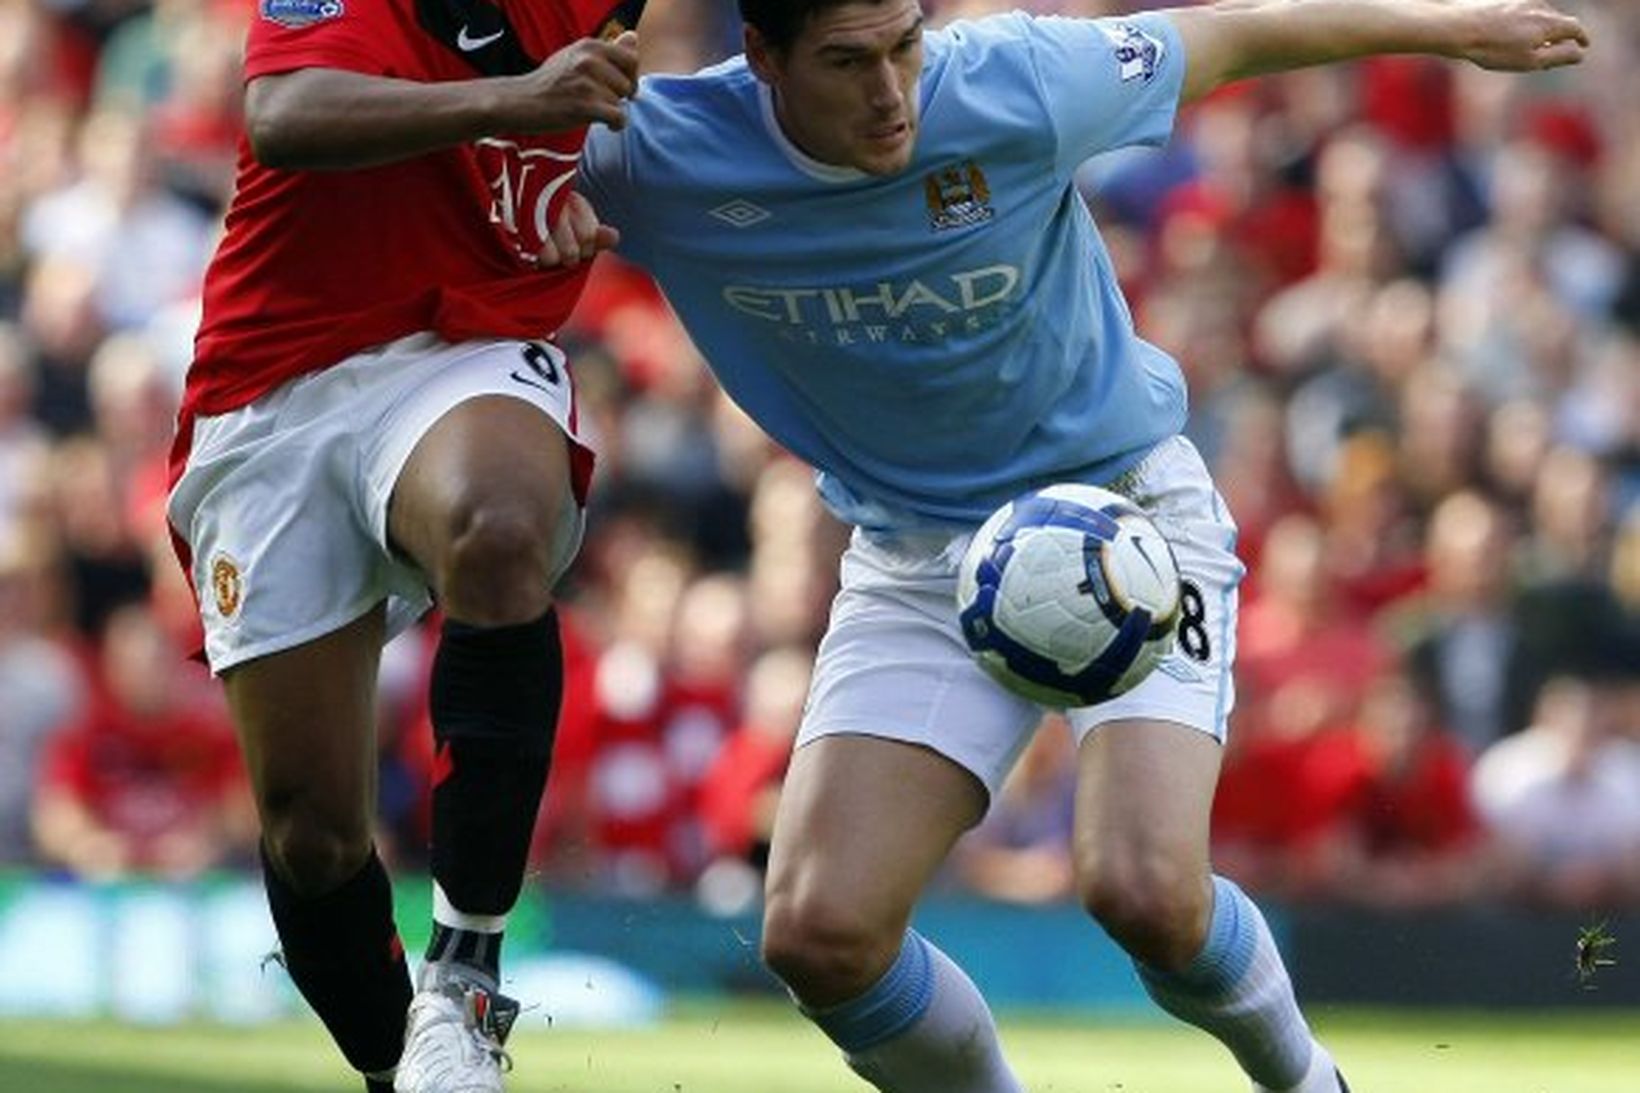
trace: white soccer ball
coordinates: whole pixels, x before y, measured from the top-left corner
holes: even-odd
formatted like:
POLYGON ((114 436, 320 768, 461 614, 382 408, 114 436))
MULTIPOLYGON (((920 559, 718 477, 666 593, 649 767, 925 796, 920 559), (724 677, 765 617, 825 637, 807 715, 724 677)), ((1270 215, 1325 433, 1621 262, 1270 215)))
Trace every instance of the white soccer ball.
POLYGON ((1180 577, 1172 548, 1143 511, 1126 498, 1095 486, 1059 483, 1024 495, 998 509, 977 531, 964 556, 958 573, 957 604, 963 635, 981 667, 1010 690, 1047 705, 1070 708, 1095 704, 1133 688, 1172 650, 1181 607, 1180 577))

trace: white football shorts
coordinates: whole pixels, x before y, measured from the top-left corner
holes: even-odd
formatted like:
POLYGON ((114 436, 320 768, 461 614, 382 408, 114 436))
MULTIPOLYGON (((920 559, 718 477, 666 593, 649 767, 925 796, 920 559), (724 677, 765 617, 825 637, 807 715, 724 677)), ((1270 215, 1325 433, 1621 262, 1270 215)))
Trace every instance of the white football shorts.
MULTIPOLYGON (((1044 716, 1044 707, 1009 692, 985 674, 969 653, 956 618, 956 572, 972 534, 914 533, 887 538, 856 531, 841 561, 841 584, 818 655, 798 746, 831 734, 860 734, 924 745, 971 771, 994 796, 1044 716)), ((1154 448, 1134 469, 1106 487, 1140 504, 1173 546, 1184 585, 1183 612, 1174 652, 1133 690, 1101 704, 1065 711, 1079 742, 1102 723, 1128 719, 1166 720, 1195 728, 1223 742, 1234 699, 1233 677, 1238 585, 1246 570, 1234 552, 1237 529, 1198 452, 1185 437, 1173 437, 1154 448)))
MULTIPOLYGON (((546 343, 499 339, 448 344, 421 332, 354 355, 334 366, 295 378, 239 410, 196 419, 189 459, 169 498, 167 518, 191 551, 191 574, 204 622, 206 657, 213 673, 332 633, 386 600, 389 638, 410 625, 431 606, 431 593, 419 568, 388 546, 387 509, 398 476, 420 438, 450 409, 474 397, 503 394, 535 405, 583 449, 587 442, 576 432, 573 388, 562 351, 546 343)), ((561 518, 555 577, 567 567, 579 546, 585 520, 580 504, 561 518)))

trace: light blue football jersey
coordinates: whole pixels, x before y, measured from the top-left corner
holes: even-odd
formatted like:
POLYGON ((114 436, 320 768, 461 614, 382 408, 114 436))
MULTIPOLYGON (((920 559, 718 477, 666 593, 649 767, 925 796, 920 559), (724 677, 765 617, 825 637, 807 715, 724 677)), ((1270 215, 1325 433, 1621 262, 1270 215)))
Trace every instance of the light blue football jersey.
POLYGON ((1185 423, 1187 394, 1177 362, 1137 336, 1104 245, 1072 181, 1077 165, 1105 149, 1165 142, 1173 126, 1185 65, 1180 38, 1165 15, 1087 21, 1011 14, 959 23, 925 34, 920 130, 909 169, 887 179, 815 162, 784 138, 769 93, 739 57, 689 77, 646 77, 622 132, 595 127, 586 144, 579 187, 622 236, 620 252, 652 273, 727 393, 777 441, 818 469, 821 495, 840 518, 876 532, 974 523, 1024 490, 1058 481, 1109 482, 1185 423))

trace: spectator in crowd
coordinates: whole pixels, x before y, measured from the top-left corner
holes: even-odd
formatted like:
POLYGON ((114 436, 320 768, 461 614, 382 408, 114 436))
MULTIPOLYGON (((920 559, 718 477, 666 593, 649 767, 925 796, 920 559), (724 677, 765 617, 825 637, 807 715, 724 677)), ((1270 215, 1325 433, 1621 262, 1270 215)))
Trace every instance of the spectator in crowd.
POLYGON ((1232 749, 1215 807, 1215 851, 1228 869, 1264 890, 1278 890, 1291 899, 1334 899, 1382 906, 1411 907, 1452 902, 1472 894, 1488 876, 1483 834, 1468 797, 1469 752, 1433 718, 1433 703, 1412 675, 1396 666, 1373 680, 1356 715, 1347 723, 1318 728, 1308 734, 1256 737, 1232 749))
POLYGON ((1329 569, 1324 528, 1313 516, 1286 516, 1270 532, 1241 625, 1237 681, 1241 688, 1238 734, 1298 738, 1341 725, 1354 716, 1365 690, 1390 663, 1390 651, 1376 633, 1342 603, 1329 569))
POLYGON ((119 477, 123 469, 115 463, 106 444, 91 434, 82 434, 56 445, 49 470, 53 518, 74 596, 76 625, 84 635, 97 634, 110 614, 120 606, 145 600, 149 596, 151 564, 124 505, 119 477))
POLYGON ((1413 670, 1433 684, 1439 717, 1474 753, 1523 726, 1529 706, 1531 681, 1526 677, 1521 634, 1514 615, 1513 557, 1518 539, 1501 508, 1477 491, 1462 491, 1443 500, 1430 519, 1425 544, 1428 584, 1424 596, 1398 620, 1404 633, 1413 670))
POLYGON ((1200 170, 1198 176, 1172 189, 1161 201, 1160 243, 1165 259, 1177 268, 1202 267, 1210 263, 1225 263, 1235 270, 1249 300, 1261 300, 1278 289, 1312 273, 1317 261, 1319 217, 1314 191, 1294 184, 1280 169, 1287 165, 1259 145, 1264 126, 1266 90, 1259 85, 1245 84, 1222 88, 1194 109, 1190 133, 1200 170))
POLYGON ((1424 513, 1429 513, 1447 497, 1478 482, 1484 445, 1485 405, 1462 376, 1442 360, 1432 360, 1409 372, 1397 387, 1396 432, 1400 461, 1400 474, 1412 500, 1424 513))
POLYGON ((1610 584, 1621 606, 1630 617, 1640 618, 1640 504, 1629 509, 1617 531, 1611 562, 1610 584))
POLYGON ((1589 453, 1565 444, 1552 448, 1543 459, 1531 497, 1532 516, 1530 533, 1522 545, 1522 564, 1529 569, 1530 583, 1599 581, 1608 569, 1613 523, 1610 508, 1612 493, 1610 477, 1600 461, 1589 453))
POLYGON ((37 533, 0 523, 0 865, 26 862, 35 858, 31 828, 40 756, 49 739, 66 728, 84 704, 84 682, 77 659, 49 626, 49 596, 58 582, 51 571, 50 544, 37 533))
POLYGON ((749 526, 753 547, 749 574, 752 630, 770 648, 795 643, 816 646, 823 631, 836 582, 837 560, 847 540, 847 528, 822 506, 815 490, 811 471, 791 458, 783 458, 767 463, 758 475, 752 490, 749 526))
POLYGON ((1531 900, 1565 908, 1617 906, 1640 896, 1640 744, 1618 720, 1622 692, 1616 680, 1604 672, 1555 675, 1541 691, 1531 727, 1488 748, 1475 763, 1472 784, 1473 799, 1504 854, 1508 892, 1531 900))
POLYGON ((759 656, 748 671, 741 719, 717 752, 699 785, 697 810, 704 832, 707 852, 711 860, 700 881, 703 892, 722 892, 728 883, 744 905, 761 895, 760 873, 766 862, 780 787, 801 718, 811 674, 811 652, 798 646, 773 648, 759 656))
POLYGON ((1550 409, 1544 402, 1523 396, 1499 403, 1488 416, 1483 463, 1486 483, 1492 495, 1514 520, 1525 522, 1530 518, 1531 500, 1541 476, 1543 464, 1554 443, 1554 426, 1550 409))
POLYGON ((1336 898, 1384 907, 1403 908, 1447 904, 1472 896, 1486 880, 1489 860, 1485 836, 1469 796, 1470 756, 1463 744, 1434 719, 1434 705, 1417 680, 1403 670, 1384 675, 1371 688, 1355 724, 1328 743, 1339 765, 1351 770, 1350 783, 1328 851, 1327 893, 1336 898))
POLYGON ((1399 265, 1382 215, 1382 190, 1389 163, 1380 137, 1370 130, 1362 129, 1332 137, 1318 159, 1318 188, 1321 195, 1316 268, 1274 294, 1258 312, 1256 324, 1259 362, 1281 375, 1298 375, 1327 364, 1343 348, 1339 343, 1347 322, 1365 312, 1372 294, 1399 265))
POLYGON ((246 866, 253 858, 254 818, 233 734, 224 708, 199 667, 187 661, 144 607, 128 606, 115 611, 107 622, 87 711, 77 723, 50 738, 33 813, 34 832, 44 859, 84 876, 108 878, 136 869, 182 879, 220 865, 246 866))
POLYGON ((40 498, 30 494, 39 488, 50 448, 50 435, 31 414, 34 385, 32 362, 14 325, 0 320, 0 532, 13 527, 40 498))
POLYGON ((23 241, 38 261, 66 263, 89 277, 95 311, 107 329, 118 330, 139 326, 168 304, 196 294, 212 244, 211 218, 157 182, 143 116, 107 109, 86 117, 79 134, 80 176, 36 199, 23 222, 23 241))
POLYGON ((1394 443, 1384 431, 1370 430, 1354 434, 1340 444, 1332 473, 1319 500, 1329 569, 1341 608, 1348 615, 1371 621, 1422 588, 1425 572, 1422 557, 1421 530, 1403 482, 1395 471, 1394 443))

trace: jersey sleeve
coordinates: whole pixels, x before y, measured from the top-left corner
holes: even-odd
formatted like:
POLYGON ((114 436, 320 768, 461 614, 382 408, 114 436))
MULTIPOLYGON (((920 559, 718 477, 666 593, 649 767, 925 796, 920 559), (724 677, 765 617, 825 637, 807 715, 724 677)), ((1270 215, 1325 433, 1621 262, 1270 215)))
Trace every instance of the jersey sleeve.
POLYGON ((617 133, 602 124, 589 127, 583 147, 575 187, 593 206, 602 222, 620 230, 622 237, 618 252, 634 260, 641 260, 636 252, 641 247, 640 230, 635 220, 632 196, 634 189, 627 137, 632 128, 617 133))
POLYGON ((1057 135, 1060 167, 1071 169, 1097 153, 1132 145, 1161 145, 1171 136, 1187 67, 1182 41, 1171 19, 1160 13, 1151 13, 1130 17, 1091 19, 1048 17, 1029 19, 1028 39, 1040 89, 1057 135))
POLYGON ((245 66, 245 80, 307 68, 337 68, 368 75, 396 76, 406 67, 408 46, 391 0, 258 0, 257 12, 247 35, 245 66))

